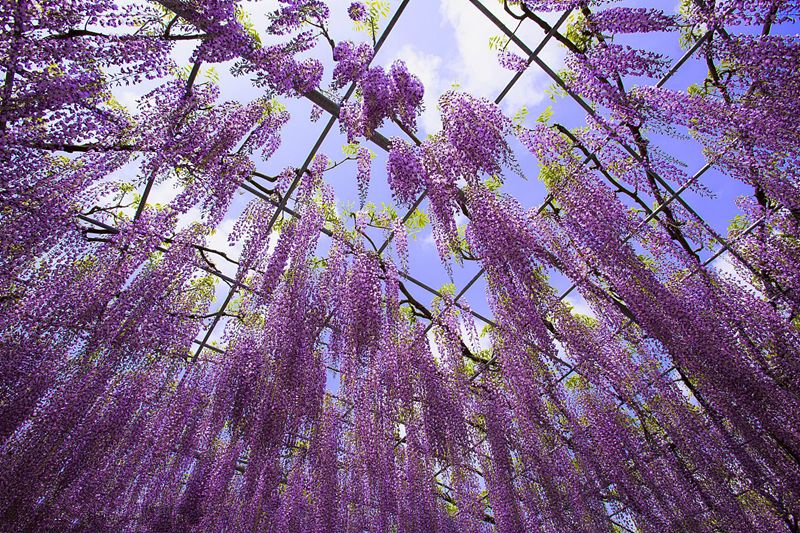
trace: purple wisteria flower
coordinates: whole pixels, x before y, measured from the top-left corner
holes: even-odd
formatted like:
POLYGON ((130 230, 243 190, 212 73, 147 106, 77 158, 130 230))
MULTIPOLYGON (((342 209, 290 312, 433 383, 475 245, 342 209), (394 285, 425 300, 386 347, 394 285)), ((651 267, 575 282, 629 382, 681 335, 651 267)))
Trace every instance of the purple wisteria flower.
POLYGON ((348 14, 350 18, 354 21, 359 22, 364 22, 367 16, 367 10, 365 5, 361 2, 352 2, 348 8, 348 14))
POLYGON ((527 69, 529 63, 526 59, 512 52, 502 51, 498 56, 498 61, 502 67, 512 71, 521 72, 527 69))
MULTIPOLYGON (((563 40, 566 93, 585 99, 586 122, 538 121, 530 130, 506 115, 500 101, 449 90, 440 97, 441 131, 416 134, 425 89, 410 63, 381 63, 371 43, 335 41, 328 23, 330 0, 281 0, 266 20, 252 21, 239 0, 130 0, 19 1, 1 2, 0 189, 0 523, 4 531, 501 531, 796 531, 800 515, 800 237, 799 38, 786 31, 796 17, 797 0, 689 2, 674 14, 574 0, 516 0, 507 6, 524 18, 580 7, 578 40, 563 40), (715 181, 740 180, 738 212, 724 239, 679 196, 693 184, 677 159, 689 135, 698 141, 715 181), (353 144, 339 162, 319 151, 328 129, 308 157, 306 131, 287 139, 302 159, 261 165, 279 151, 291 108, 299 119, 324 76, 331 80, 330 104, 311 108, 311 118, 332 114, 353 144), (699 83, 686 92, 668 78, 681 66, 650 40, 615 37, 656 33, 680 39, 700 60, 699 83), (409 255, 427 247, 427 231, 453 284, 434 290, 414 278, 433 266, 409 255), (226 63, 263 90, 232 92, 200 72, 213 63, 226 63), (543 182, 530 192, 546 199, 536 208, 511 194, 532 187, 504 174, 523 171, 543 182), (484 286, 489 320, 464 301, 472 283, 484 286), (120 84, 138 91, 135 111, 110 96, 120 84), (343 206, 339 177, 358 191, 359 211, 343 206), (226 229, 230 254, 213 249, 215 231, 226 229), (453 257, 479 274, 471 282, 453 270, 453 257), (668 134, 682 139, 672 154, 657 141, 668 134), (178 186, 171 200, 154 191, 171 180, 178 186), (395 201, 378 209, 367 197, 387 199, 386 182, 395 201), (175 57, 188 58, 188 76, 176 75, 175 57), (723 253, 733 270, 714 268, 713 258, 723 253), (265 28, 270 42, 264 45, 254 27, 265 28), (178 40, 194 52, 174 54, 178 40), (423 228, 426 242, 408 243, 423 228), (332 50, 335 67, 322 73, 332 50)), ((528 59, 502 51, 500 63, 519 73, 528 59)), ((366 21, 367 5, 354 1, 347 12, 354 21, 366 21)))

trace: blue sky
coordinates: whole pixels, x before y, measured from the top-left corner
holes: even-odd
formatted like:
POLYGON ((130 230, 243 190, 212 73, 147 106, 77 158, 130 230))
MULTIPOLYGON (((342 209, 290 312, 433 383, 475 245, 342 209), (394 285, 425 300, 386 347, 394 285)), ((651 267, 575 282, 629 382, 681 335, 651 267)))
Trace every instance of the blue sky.
MULTIPOLYGON (((411 0, 391 35, 374 60, 374 64, 387 66, 401 58, 426 86, 425 110, 420 120, 420 137, 437 131, 441 126, 437 105, 438 96, 452 87, 493 100, 515 74, 498 66, 496 52, 489 49, 489 38, 501 33, 467 0, 411 0)), ((553 107, 553 121, 572 127, 583 125, 586 113, 567 97, 553 102, 545 90, 553 83, 542 70, 532 64, 502 102, 502 109, 511 116, 525 106, 528 111, 527 125, 531 125, 547 106, 553 107)), ((258 170, 270 175, 278 174, 284 167, 301 165, 327 122, 327 115, 315 123, 310 120, 312 104, 304 99, 281 99, 293 117, 283 130, 281 147, 268 162, 257 162, 258 170)), ((752 193, 749 188, 712 170, 699 181, 715 195, 710 197, 687 192, 684 197, 718 231, 724 235, 729 222, 738 212, 734 203, 737 196, 752 193)), ((410 274, 435 288, 452 281, 439 261, 428 227, 410 241, 410 274)), ((515 144, 526 180, 508 171, 503 191, 515 196, 526 208, 538 205, 545 196, 535 159, 515 144)), ((705 163, 698 144, 692 140, 679 140, 654 135, 650 138, 667 153, 681 160, 690 176, 705 163)), ((249 101, 262 95, 262 90, 253 86, 246 77, 233 77, 228 71, 229 65, 221 64, 213 67, 218 75, 222 100, 249 101)), ((253 196, 241 190, 209 245, 237 258, 240 246, 230 246, 227 239, 237 217, 253 196)), ((358 196, 355 179, 355 162, 349 162, 326 174, 342 206, 357 204, 358 196)), ((334 40, 369 41, 367 34, 357 32, 345 13, 350 1, 332 0, 330 32, 334 40)), ((386 181, 385 154, 378 148, 367 143, 375 154, 368 200, 377 204, 393 202, 386 181)), ((644 41, 634 34, 617 40, 666 54, 676 59, 683 54, 675 34, 649 34, 644 41)), ((266 45, 276 41, 263 31, 269 23, 266 15, 278 6, 277 0, 243 3, 266 45)), ((705 77, 705 68, 702 62, 694 60, 687 63, 667 84, 667 88, 684 90, 705 77)), ((118 88, 113 92, 118 100, 133 111, 140 96, 160 83, 149 82, 139 86, 118 88)), ((345 137, 335 125, 320 150, 334 160, 342 159, 345 137)), ((481 279, 464 296, 474 310, 490 317, 481 279)), ((556 71, 563 68, 564 51, 556 42, 550 42, 539 56, 556 71)), ((463 266, 454 265, 452 282, 459 291, 480 268, 475 262, 467 262, 463 266)), ((532 22, 524 22, 516 34, 533 49, 544 35, 532 22)), ((173 182, 156 184, 149 202, 164 204, 177 193, 173 182)), ((326 72, 322 85, 328 85, 333 64, 327 44, 322 40, 312 55, 325 62, 326 72)), ((186 67, 195 44, 179 41, 174 54, 175 64, 186 67)), ((502 3, 492 0, 482 1, 512 29, 517 23, 502 11, 502 3)), ((115 178, 133 182, 137 166, 134 162, 115 178)), ((568 299, 581 312, 590 312, 580 296, 573 292, 568 299)), ((423 302, 430 303, 433 295, 409 284, 413 294, 423 302)), ((646 5, 674 12, 678 7, 672 2, 654 2, 646 5)), ((552 282, 562 291, 570 284, 567 280, 555 275, 552 282)), ((397 128, 386 126, 381 130, 386 136, 403 135, 397 128)), ((234 266, 221 261, 217 264, 227 274, 233 274, 234 266)), ((727 271, 731 270, 723 255, 716 265, 727 271)), ((218 284, 218 303, 224 298, 225 284, 218 284)), ((189 212, 184 220, 187 224, 199 212, 189 212)), ((224 328, 218 327, 211 340, 218 339, 224 328)), ((327 237, 322 236, 320 252, 325 251, 327 237)), ((557 13, 545 16, 551 23, 559 17, 557 13)), ((199 80, 204 81, 208 68, 203 67, 199 80)), ((642 6, 641 1, 616 4, 642 6)), ((392 10, 397 8, 400 0, 391 0, 392 10)), ((508 49, 517 52, 512 44, 508 49)))

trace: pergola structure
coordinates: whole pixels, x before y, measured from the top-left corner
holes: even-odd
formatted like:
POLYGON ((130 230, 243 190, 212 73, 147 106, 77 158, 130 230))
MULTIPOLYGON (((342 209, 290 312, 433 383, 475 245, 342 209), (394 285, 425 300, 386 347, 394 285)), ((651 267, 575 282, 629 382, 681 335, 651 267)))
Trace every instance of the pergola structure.
MULTIPOLYGON (((786 331, 776 335, 785 343, 785 353, 775 348, 776 358, 789 360, 784 365, 793 370, 797 362, 796 302, 793 309, 791 302, 797 299, 793 286, 764 274, 768 269, 763 262, 756 262, 743 243, 759 229, 768 225, 775 213, 788 210, 796 217, 792 206, 784 205, 774 196, 762 203, 765 208, 760 215, 748 219, 747 222, 726 237, 703 218, 703 211, 713 207, 713 202, 706 202, 703 208, 696 209, 683 196, 701 183, 703 176, 718 164, 725 154, 713 154, 708 150, 706 162, 678 183, 670 177, 665 177, 648 156, 646 141, 635 145, 609 121, 608 103, 593 101, 590 96, 581 93, 570 77, 575 71, 558 72, 540 57, 548 43, 557 43, 569 49, 575 47, 574 35, 569 34, 568 22, 577 15, 590 21, 595 6, 582 2, 503 2, 505 12, 518 22, 517 28, 510 27, 496 13, 489 0, 468 0, 477 12, 485 17, 486 24, 496 27, 497 31, 521 52, 524 64, 496 97, 493 104, 499 105, 529 68, 542 70, 563 95, 562 100, 572 100, 587 115, 587 120, 594 124, 596 136, 593 140, 585 136, 585 131, 568 128, 558 123, 545 125, 567 144, 568 152, 560 154, 563 158, 570 158, 600 179, 617 196, 638 210, 634 217, 633 230, 626 227, 619 246, 628 246, 653 228, 662 228, 667 235, 695 266, 690 269, 683 269, 680 279, 671 281, 679 284, 700 274, 704 276, 716 272, 708 267, 725 254, 736 264, 738 271, 753 276, 756 284, 738 289, 745 292, 752 291, 753 297, 772 306, 787 323, 781 326, 772 323, 777 330, 784 326, 786 331), (597 153, 611 144, 633 167, 637 167, 652 186, 647 190, 627 182, 620 167, 609 168, 607 155, 597 153), (517 35, 523 25, 535 25, 544 32, 540 42, 528 43, 517 35), (691 221, 696 231, 691 236, 682 231, 685 223, 678 220, 682 217, 691 221), (713 242, 701 257, 705 244, 702 238, 713 242), (563 9, 556 9, 563 3, 563 9)), ((708 406, 698 397, 704 386, 704 377, 688 374, 683 359, 660 361, 663 365, 655 373, 665 378, 666 382, 678 383, 691 410, 715 432, 710 440, 722 439, 720 427, 733 428, 723 444, 741 465, 731 466, 728 473, 720 473, 721 478, 735 472, 748 482, 742 482, 740 487, 734 487, 740 480, 728 480, 731 498, 713 495, 699 505, 708 516, 687 517, 684 523, 647 523, 651 516, 640 509, 630 509, 631 502, 642 503, 626 492, 625 481, 597 480, 604 483, 597 498, 602 504, 607 522, 604 525, 612 530, 632 532, 655 529, 698 528, 711 531, 716 523, 720 530, 730 527, 730 523, 719 517, 730 517, 731 509, 715 507, 721 502, 738 502, 753 513, 746 523, 764 525, 765 523, 786 525, 797 532, 797 496, 793 486, 799 479, 794 471, 785 472, 785 478, 777 489, 778 483, 767 475, 757 479, 746 468, 758 469, 743 459, 749 452, 739 454, 739 445, 743 451, 752 442, 753 434, 745 434, 722 414, 707 411, 708 406), (766 503, 773 493, 787 499, 779 504, 766 503), (747 495, 754 494, 751 500, 747 495)), ((323 144, 336 126, 346 127, 340 118, 345 105, 364 98, 363 79, 348 80, 347 89, 337 102, 334 98, 337 94, 314 87, 300 95, 328 114, 321 131, 300 165, 290 175, 290 180, 280 186, 281 177, 270 176, 254 169, 236 189, 273 207, 265 228, 260 229, 265 234, 277 233, 276 226, 294 220, 297 223, 304 218, 302 191, 304 177, 313 175, 312 168, 323 144)), ((225 252, 195 243, 190 246, 195 250, 193 267, 221 279, 227 288, 214 310, 201 317, 200 334, 193 340, 185 365, 220 365, 228 357, 228 347, 211 341, 224 329, 229 309, 238 297, 251 298, 263 289, 253 284, 266 274, 253 265, 249 268, 243 262, 229 257, 225 252), (236 276, 230 276, 217 267, 217 261, 226 261, 240 269, 236 276)), ((479 479, 478 520, 483 522, 481 527, 494 527, 511 532, 521 525, 539 524, 542 529, 559 529, 555 522, 549 522, 544 515, 534 518, 526 511, 525 518, 505 509, 501 514, 494 507, 501 497, 496 486, 500 475, 497 456, 497 436, 488 436, 492 431, 484 413, 484 419, 469 418, 471 440, 465 454, 475 454, 469 462, 458 465, 459 469, 472 471, 479 479), (491 464, 493 473, 487 476, 482 465, 491 464), (490 483, 486 477, 496 479, 490 483)), ((428 306, 417 295, 427 293, 438 302, 445 302, 445 309, 454 309, 459 316, 468 314, 489 327, 500 339, 504 330, 516 330, 516 326, 463 305, 466 293, 479 283, 489 286, 492 282, 486 282, 487 267, 482 262, 478 272, 451 294, 436 289, 434 283, 414 275, 407 269, 398 270, 398 288, 415 321, 424 324, 423 334, 427 340, 430 330, 450 327, 451 314, 428 306)), ((651 86, 659 89, 666 87, 669 81, 699 56, 709 63, 709 77, 716 78, 713 82, 722 85, 714 70, 716 58, 712 48, 716 39, 731 39, 731 34, 725 28, 725 16, 720 16, 717 26, 712 22, 701 28, 700 33, 694 27, 687 40, 683 56, 675 57, 651 86)), ((546 396, 557 388, 568 390, 567 399, 580 393, 575 391, 576 386, 566 387, 570 379, 577 376, 577 387, 580 392, 583 383, 594 383, 598 375, 595 369, 586 369, 598 363, 591 358, 576 359, 562 350, 555 352, 541 351, 524 334, 532 350, 540 351, 545 360, 548 376, 535 375, 544 385, 542 395, 546 396)), ((116 235, 128 231, 128 223, 136 224, 148 211, 148 201, 159 176, 155 172, 144 183, 133 216, 120 228, 89 211, 76 213, 80 233, 95 243, 110 242, 116 235)), ((463 376, 454 381, 469 388, 464 394, 481 394, 480 388, 493 389, 492 379, 482 384, 482 377, 488 374, 502 376, 505 372, 502 350, 491 347, 483 355, 474 351, 466 337, 459 343, 463 358, 470 363, 463 376)), ((434 468, 429 474, 435 486, 431 491, 438 500, 441 500, 452 517, 466 514, 474 502, 466 505, 460 499, 459 489, 453 487, 454 479, 462 474, 455 473, 455 467, 444 457, 436 456, 434 468)), ((200 34, 212 35, 219 30, 212 16, 208 18, 208 26, 202 21, 203 2, 166 0, 158 2, 169 16, 169 27, 182 18, 185 24, 195 27, 200 34)), ((622 316, 612 337, 629 327, 648 332, 654 325, 648 316, 640 319, 643 311, 625 301, 610 284, 596 286, 607 291, 606 297, 611 308, 622 316)), ((0 516, 11 530, 26 527, 25 519, 18 518, 27 511, 32 515, 52 513, 57 507, 43 507, 37 511, 36 506, 57 495, 41 494, 42 500, 20 499, 9 507, 2 507, 0 516), (33 504, 33 510, 23 506, 33 504)), ((710 485, 719 481, 710 479, 710 472, 716 472, 718 466, 693 465, 693 456, 674 452, 679 459, 684 459, 681 468, 686 469, 675 476, 693 479, 700 494, 710 485)), ((326 401, 332 401, 337 406, 336 412, 340 416, 342 431, 358 431, 359 422, 353 419, 354 398, 339 393, 339 390, 326 392, 326 401)), ((539 200, 539 207, 530 211, 531 216, 547 214, 557 221, 564 211, 569 211, 568 198, 562 197, 560 192, 549 192, 539 200)), ((398 22, 408 10, 411 0, 403 0, 393 7, 384 30, 374 41, 373 58, 390 38, 398 22)), ((95 144, 42 143, 28 148, 52 153, 83 154, 101 152, 103 148, 95 144)), ((521 492, 518 502, 511 507, 527 505, 525 487, 515 483, 526 474, 527 465, 523 457, 514 455, 521 451, 512 451, 509 445, 512 478, 504 481, 521 492)), ((292 438, 283 444, 300 455, 315 445, 315 438, 323 430, 315 425, 302 426, 306 434, 299 435, 288 433, 292 438)), ((754 424, 763 428, 757 435, 771 442, 778 441, 779 447, 787 455, 779 460, 797 463, 797 457, 792 455, 793 443, 783 443, 770 431, 769 426, 758 421, 754 424)), ((381 127, 366 134, 370 147, 390 153, 397 139, 381 133, 381 127)), ((413 452, 407 450, 407 420, 396 421, 392 447, 403 457, 413 452)), ((372 256, 382 265, 384 261, 394 263, 391 257, 386 258, 396 231, 389 229, 383 243, 373 243, 372 256)), ((412 129, 395 115, 388 118, 406 137, 402 140, 410 146, 421 147, 427 141, 419 138, 412 129)), ((337 326, 331 325, 335 310, 330 310, 315 341, 319 346, 328 346, 337 326)), ((20 422, 23 429, 10 428, 3 435, 4 450, 15 450, 25 432, 25 422, 20 422)), ((424 205, 428 195, 427 187, 418 195, 399 219, 403 225, 424 205)), ((574 291, 588 288, 584 279, 572 279, 575 269, 562 274, 573 282, 556 297, 562 302, 574 291)), ((288 501, 293 481, 291 468, 281 474, 281 482, 276 490, 280 497, 288 501)), ((245 446, 236 454, 235 475, 243 475, 248 470, 250 452, 245 446)), ((185 94, 191 94, 203 61, 196 57, 186 78, 185 94)), ((774 1, 774 8, 770 12, 772 18, 788 13, 782 20, 789 19, 796 14, 796 6, 774 1)), ((14 69, 5 64, 6 82, 3 103, 6 108, 12 98, 14 69)), ((683 437, 664 437, 665 447, 674 450, 681 446, 683 437)), ((757 28, 766 41, 774 24, 770 18, 757 28)), ((173 246, 172 240, 165 238, 154 248, 166 255, 173 246)), ((323 223, 317 229, 329 238, 340 238, 340 234, 323 223)), ((508 422, 504 432, 499 432, 507 437, 514 429, 522 431, 521 421, 508 422)), ((616 406, 623 414, 631 407, 626 405, 626 399, 615 395, 616 406)), ((236 427, 232 423, 221 429, 225 436, 217 439, 231 439, 236 427)), ((556 335, 559 324, 553 325, 554 320, 544 317, 552 336, 560 342, 556 335)), ((313 2, 282 2, 281 7, 289 10, 313 2)), ((584 29, 586 34, 598 39, 598 43, 604 42, 600 30, 584 29)), ((658 407, 641 398, 641 392, 636 392, 631 396, 642 400, 643 405, 657 412, 658 407)), ((340 369, 330 361, 324 363, 327 373, 340 373, 340 369)), ((4 392, 0 400, 12 405, 15 392, 4 392)), ((345 247, 353 254, 363 253, 363 249, 351 243, 345 243, 345 247)), ((73 512, 73 524, 78 529, 89 527, 73 512)), ((314 500, 311 480, 304 485, 306 497, 314 500)), ((13 159, 20 154, 11 154, 4 162, 11 170, 17 162, 13 159)), ((788 36, 784 41, 791 50, 797 49, 796 40, 788 36)), ((148 527, 144 522, 137 525, 136 517, 127 526, 135 529, 148 527)), ((278 527, 268 519, 257 527, 266 529, 278 527)), ((363 527, 371 530, 388 525, 378 520, 379 526, 372 523, 363 527)), ((21 382, 3 381, 3 387, 19 387, 21 382)), ((570 451, 567 455, 575 458, 589 451, 570 451)), ((790 377, 793 371, 781 368, 775 372, 790 377)), ((19 472, 18 465, 4 470, 0 474, 19 472)), ((199 466, 194 466, 185 475, 190 480, 199 466)), ((596 493, 598 487, 589 485, 583 488, 587 492, 596 493)), ((729 13, 741 8, 733 3, 727 7, 729 13)), ((391 524, 389 530, 402 530, 403 525, 391 524)), ((11 13, 15 7, 2 8, 9 12, 3 16, 14 18, 11 13)), ((790 167, 786 181, 796 180, 790 167)), ((537 154, 542 169, 547 166, 543 157, 537 154)), ((267 515, 279 515, 277 508, 265 512, 267 515)), ((576 525, 576 530, 588 530, 587 524, 576 525)), ((785 387, 795 395, 796 384, 785 387)), ((48 516, 28 520, 43 520, 42 524, 47 524, 48 516)), ((756 448, 757 451, 746 457, 754 457, 765 448, 756 448)), ((64 39, 80 39, 79 35, 64 36, 64 39)), ((571 437, 572 430, 565 431, 567 443, 571 437)), ((772 468, 779 459, 770 458, 772 468)), ((70 462, 63 463, 63 468, 70 469, 70 462)), ((639 16, 643 13, 634 9, 630 11, 639 16)), ((587 267, 586 277, 594 274, 587 267)), ((786 428, 793 434, 798 428, 786 428)), ((625 88, 620 85, 620 92, 625 95, 625 88)), ((120 145, 106 149, 120 150, 120 145)), ((228 525, 232 530, 242 525, 228 525)), ((2 287, 8 293, 10 284, 2 287)), ((747 414, 757 420, 758 414, 747 414)), ((3 130, 6 130, 6 119, 3 120, 3 130)), ((647 438, 660 439, 658 434, 647 438)), ((289 464, 294 460, 290 451, 289 464)), ((324 30, 322 36, 331 39, 324 30)), ((794 147, 785 148, 791 154, 794 147)), ((625 453, 635 453, 635 450, 625 450, 625 453)), ((558 120, 558 106, 554 116, 558 120)), ((605 267, 594 265, 599 271, 605 267)), ((771 351, 771 347, 757 347, 771 351)), ((415 399, 421 405, 425 400, 415 399)), ((649 481, 641 479, 643 486, 649 481)), ((14 500, 13 490, 9 499, 14 500)), ((515 390, 513 384, 508 391, 515 390)), ((192 527, 198 527, 198 523, 193 523, 192 527)), ((800 469, 800 463, 793 465, 800 469)), ((206 473, 209 480, 212 473, 206 473)), ((178 527, 174 521, 171 527, 178 527)), ((469 221, 470 213, 465 213, 469 221)), ((444 369, 443 363, 436 361, 444 369)), ((592 466, 600 471, 600 466, 592 466)), ((13 215, 0 215, 5 218, 13 215)), ((768 73, 769 65, 764 69, 768 73)), ((223 512, 216 508, 214 512, 223 512)), ((191 484, 187 481, 182 486, 191 484)))

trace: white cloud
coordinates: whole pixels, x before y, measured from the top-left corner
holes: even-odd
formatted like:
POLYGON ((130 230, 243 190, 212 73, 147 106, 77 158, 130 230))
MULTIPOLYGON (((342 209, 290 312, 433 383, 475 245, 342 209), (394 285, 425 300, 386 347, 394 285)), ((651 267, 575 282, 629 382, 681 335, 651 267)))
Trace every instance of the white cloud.
POLYGON ((433 233, 432 231, 428 231, 422 239, 422 243, 428 246, 436 247, 436 242, 433 237, 433 233))
POLYGON ((487 97, 496 94, 505 84, 509 76, 508 72, 499 66, 496 59, 496 52, 489 49, 488 44, 490 37, 498 32, 488 19, 469 3, 462 0, 441 0, 440 10, 445 22, 453 28, 459 56, 452 66, 464 90, 470 93, 487 97))
POLYGON ((432 99, 429 95, 433 95, 437 98, 446 88, 440 74, 442 58, 438 56, 422 52, 407 44, 400 49, 396 58, 405 62, 410 72, 416 75, 422 82, 425 88, 425 109, 422 115, 421 127, 428 133, 432 133, 441 129, 441 119, 436 104, 436 98, 432 99))
MULTIPOLYGON (((425 110, 420 124, 426 133, 434 133, 442 127, 437 99, 455 84, 460 85, 459 89, 477 96, 494 99, 513 77, 513 73, 499 65, 496 51, 489 48, 490 37, 500 34, 500 30, 471 4, 462 0, 441 0, 439 8, 443 30, 442 39, 456 43, 453 52, 440 55, 424 51, 415 45, 403 45, 394 58, 405 61, 410 71, 418 76, 425 86, 425 110)), ((531 107, 540 103, 545 97, 544 89, 551 83, 546 74, 533 64, 505 97, 502 106, 506 114, 513 114, 523 106, 531 107)), ((533 48, 543 37, 543 32, 529 23, 521 27, 516 34, 533 48)), ((557 70, 563 62, 563 52, 553 45, 546 48, 539 56, 553 68, 557 70)), ((514 25, 499 3, 489 2, 487 6, 507 25, 514 25)), ((508 49, 523 55, 512 43, 508 49)))
POLYGON ((120 104, 121 104, 127 109, 129 113, 134 114, 136 113, 139 100, 142 96, 139 92, 135 92, 131 90, 126 89, 121 91, 117 98, 120 104))
MULTIPOLYGON (((501 31, 471 4, 461 0, 442 0, 440 10, 447 23, 453 28, 459 56, 453 63, 452 67, 464 90, 472 94, 489 98, 495 98, 511 79, 513 73, 499 65, 496 50, 489 50, 489 40, 492 36, 501 35, 501 31)), ((503 103, 504 110, 508 113, 514 112, 524 105, 532 106, 541 102, 545 97, 544 88, 551 82, 546 74, 533 64, 506 97, 503 103)), ((543 39, 544 33, 538 28, 527 22, 515 33, 532 48, 543 39)), ((485 2, 486 6, 507 26, 513 28, 516 24, 503 10, 498 2, 485 2)), ((562 61, 562 52, 554 47, 546 50, 539 56, 548 64, 558 67, 562 61)), ((512 43, 507 50, 523 55, 512 43)))
POLYGON ((565 302, 569 304, 572 308, 572 314, 579 314, 591 317, 596 317, 596 315, 592 309, 583 297, 579 293, 575 296, 569 296, 564 299, 565 302))
POLYGON ((438 362, 441 361, 441 353, 439 349, 438 345, 435 339, 435 335, 432 329, 428 329, 426 336, 428 340, 431 352, 434 360, 438 362))
POLYGON ((492 348, 492 340, 489 334, 480 335, 483 324, 470 315, 463 317, 472 324, 468 326, 462 322, 460 325, 460 331, 461 337, 465 344, 474 352, 481 350, 486 350, 492 348), (475 339, 475 335, 477 335, 477 339, 475 339), (476 346, 475 340, 477 340, 477 344, 476 346))
POLYGON ((222 221, 217 227, 214 234, 207 239, 208 247, 218 251, 226 252, 231 258, 236 259, 239 257, 239 253, 234 254, 228 253, 237 250, 241 250, 241 245, 239 244, 231 246, 229 242, 229 237, 237 221, 235 218, 229 218, 222 221))
POLYGON ((737 285, 758 297, 764 296, 760 290, 748 279, 743 276, 733 263, 731 256, 729 252, 725 252, 711 264, 719 276, 733 282, 737 285))

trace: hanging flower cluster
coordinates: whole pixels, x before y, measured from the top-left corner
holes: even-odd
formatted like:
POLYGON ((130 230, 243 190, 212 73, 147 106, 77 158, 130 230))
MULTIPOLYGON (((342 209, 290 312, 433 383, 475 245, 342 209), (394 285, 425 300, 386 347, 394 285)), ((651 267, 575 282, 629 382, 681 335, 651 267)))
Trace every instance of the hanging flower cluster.
POLYGON ((366 7, 363 3, 359 2, 352 2, 348 8, 348 14, 350 18, 354 21, 358 22, 362 22, 366 19, 367 15, 367 11, 366 7))
POLYGON ((412 131, 416 130, 416 118, 422 111, 421 107, 424 91, 423 85, 416 76, 408 72, 404 61, 398 60, 393 63, 388 73, 381 67, 372 67, 364 70, 372 55, 364 51, 364 44, 356 47, 339 44, 335 53, 339 62, 336 69, 341 69, 341 77, 334 80, 336 84, 343 84, 349 81, 357 81, 360 94, 360 102, 347 103, 341 107, 340 118, 343 131, 346 131, 349 142, 353 142, 359 138, 371 136, 384 122, 387 118, 412 131))

